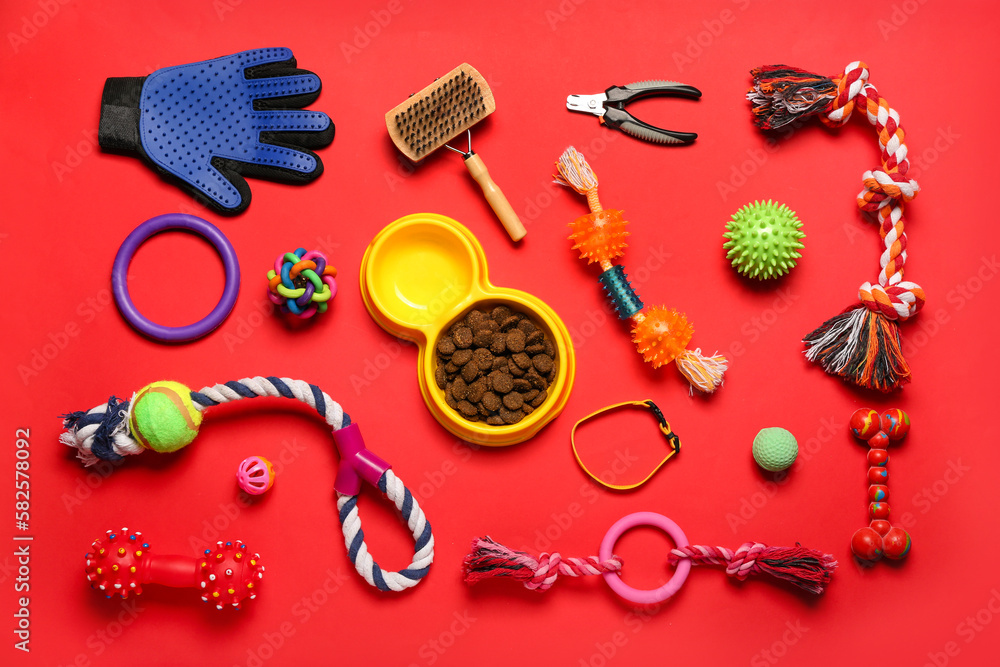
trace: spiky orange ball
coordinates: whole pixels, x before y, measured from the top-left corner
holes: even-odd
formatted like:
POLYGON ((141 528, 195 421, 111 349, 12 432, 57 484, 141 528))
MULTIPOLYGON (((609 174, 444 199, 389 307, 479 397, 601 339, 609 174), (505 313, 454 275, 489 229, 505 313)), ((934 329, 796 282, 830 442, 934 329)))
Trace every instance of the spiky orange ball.
POLYGON ((687 320, 684 314, 673 309, 662 306, 649 308, 635 318, 636 324, 632 331, 634 343, 646 362, 657 368, 672 361, 685 350, 694 333, 693 327, 687 320))
POLYGON ((626 230, 627 221, 624 220, 620 210, 607 209, 583 216, 570 223, 572 232, 568 239, 574 242, 573 249, 579 249, 581 259, 587 259, 588 263, 607 261, 623 256, 626 246, 625 239, 630 234, 626 230))

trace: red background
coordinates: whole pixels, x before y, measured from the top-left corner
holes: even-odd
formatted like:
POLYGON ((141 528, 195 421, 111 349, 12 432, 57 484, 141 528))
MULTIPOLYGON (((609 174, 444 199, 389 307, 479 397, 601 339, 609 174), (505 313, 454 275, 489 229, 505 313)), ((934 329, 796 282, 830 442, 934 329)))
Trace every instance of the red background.
MULTIPOLYGON (((994 387, 997 272, 988 156, 995 154, 996 3, 983 2, 696 2, 283 2, 206 0, 159 3, 10 0, 0 9, 6 208, 0 243, 6 280, 4 416, 5 462, 13 471, 15 428, 31 429, 31 655, 13 649, 14 541, 0 555, 5 664, 294 664, 525 664, 601 665, 672 659, 714 664, 984 665, 999 649, 1000 576, 991 565, 996 548, 994 387), (450 437, 428 414, 417 390, 414 349, 383 333, 365 313, 356 281, 363 250, 378 230, 400 216, 422 210, 448 215, 466 224, 485 245, 494 283, 533 292, 555 308, 574 335, 578 362, 575 390, 563 414, 532 441, 510 448, 476 451, 450 437), (252 181, 253 204, 232 220, 208 211, 131 158, 101 154, 95 142, 103 80, 265 46, 286 46, 325 83, 316 105, 337 123, 337 139, 321 153, 327 173, 306 188, 252 181), (211 409, 196 445, 173 457, 140 456, 108 475, 90 475, 58 441, 60 413, 129 394, 154 379, 177 379, 195 388, 259 373, 301 378, 319 384, 361 424, 369 446, 388 460, 421 501, 436 531, 436 562, 423 584, 404 594, 379 594, 354 573, 345 552, 332 498, 337 456, 320 419, 285 400, 211 409), (901 327, 915 382, 890 397, 850 389, 803 360, 799 338, 852 301, 859 283, 877 277, 878 235, 853 204, 862 173, 879 160, 873 130, 858 117, 837 133, 812 123, 772 147, 752 126, 744 96, 751 66, 782 62, 833 75, 858 57, 868 62, 873 82, 900 113, 922 193, 907 210, 908 273, 929 295, 923 314, 901 327), (712 567, 695 569, 683 591, 657 612, 636 612, 596 580, 566 581, 542 596, 505 581, 463 586, 459 565, 473 537, 487 533, 513 547, 589 556, 615 519, 639 509, 668 514, 698 543, 735 547, 745 541, 805 545, 834 553, 842 565, 820 599, 760 580, 737 584, 712 567), (174 210, 195 213, 218 225, 236 247, 244 278, 236 309, 215 334, 184 346, 157 345, 132 331, 109 302, 109 270, 121 240, 142 220, 174 210), (619 325, 606 317, 596 278, 568 249, 565 224, 586 211, 584 199, 550 184, 553 162, 570 143, 585 153, 600 177, 602 201, 626 211, 632 235, 625 262, 647 304, 664 303, 684 311, 697 328, 694 344, 731 355, 731 371, 717 396, 691 398, 677 372, 644 367, 619 325), (159 553, 193 553, 200 541, 216 539, 213 524, 262 552, 268 571, 262 595, 239 614, 206 608, 192 592, 150 588, 133 607, 93 594, 84 581, 82 555, 95 535, 123 525, 143 531, 159 553), (443 151, 409 174, 386 135, 383 111, 465 60, 490 80, 499 111, 474 130, 474 143, 530 232, 523 243, 511 245, 457 157, 443 151), (568 439, 572 422, 605 404, 649 397, 658 401, 684 443, 682 453, 641 490, 618 494, 590 484, 571 458, 568 439), (848 434, 847 419, 861 405, 909 410, 914 427, 891 464, 894 517, 909 524, 915 545, 907 561, 862 569, 850 557, 849 538, 865 521, 865 448, 848 434), (807 236, 800 266, 776 285, 750 284, 728 267, 721 246, 725 221, 743 203, 770 197, 797 211, 807 236), (595 118, 565 111, 564 97, 648 78, 676 79, 701 88, 702 101, 644 101, 638 111, 652 123, 700 133, 693 147, 664 149, 601 128, 595 118), (325 250, 341 274, 332 313, 300 332, 262 310, 266 272, 276 254, 302 245, 325 250), (775 424, 792 430, 802 447, 799 463, 780 485, 759 473, 749 454, 754 433, 775 424), (241 506, 232 471, 251 453, 284 462, 274 490, 248 507, 241 506)), ((166 234, 143 245, 132 266, 130 287, 141 310, 167 325, 194 321, 210 309, 222 290, 222 268, 210 246, 189 234, 166 234)), ((633 413, 592 427, 582 446, 596 468, 628 452, 636 479, 657 459, 661 444, 649 418, 633 413)), ((359 506, 376 559, 393 570, 408 563, 411 539, 378 494, 366 489, 359 506)), ((664 578, 668 539, 649 529, 632 531, 619 544, 629 584, 651 587, 664 578)))

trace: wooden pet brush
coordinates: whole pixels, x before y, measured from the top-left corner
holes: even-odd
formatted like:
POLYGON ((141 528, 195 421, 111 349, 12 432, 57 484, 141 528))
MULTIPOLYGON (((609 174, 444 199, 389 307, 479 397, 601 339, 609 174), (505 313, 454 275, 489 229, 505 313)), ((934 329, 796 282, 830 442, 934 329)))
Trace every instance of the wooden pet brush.
POLYGON ((387 130, 397 148, 412 161, 417 163, 442 146, 462 155, 469 172, 482 189, 487 200, 512 239, 518 241, 525 236, 526 230, 501 190, 492 179, 482 159, 472 150, 470 128, 495 110, 495 100, 488 84, 479 72, 464 62, 385 114, 387 130), (456 149, 447 143, 464 132, 467 138, 467 151, 456 149))

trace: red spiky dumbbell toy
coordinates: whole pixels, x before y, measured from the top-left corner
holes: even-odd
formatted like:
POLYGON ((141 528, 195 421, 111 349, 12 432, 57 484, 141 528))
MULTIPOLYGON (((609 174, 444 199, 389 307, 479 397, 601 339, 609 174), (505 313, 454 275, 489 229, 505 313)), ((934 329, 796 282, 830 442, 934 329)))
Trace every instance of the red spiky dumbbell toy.
POLYGON ((910 426, 910 419, 906 412, 897 408, 885 411, 882 415, 870 408, 862 408, 854 412, 850 420, 850 427, 856 438, 867 441, 870 448, 867 456, 869 465, 868 474, 868 487, 870 525, 856 531, 852 537, 851 546, 853 554, 863 561, 876 562, 884 556, 896 560, 906 557, 912 547, 909 533, 901 527, 893 527, 888 520, 890 510, 888 502, 888 474, 887 465, 889 458, 887 448, 891 442, 901 441, 906 435, 910 426))
POLYGON ((175 587, 191 587, 201 589, 202 601, 214 603, 219 610, 228 605, 240 609, 240 603, 247 598, 254 599, 264 570, 259 553, 250 554, 242 541, 218 541, 215 550, 206 549, 201 557, 150 554, 150 543, 143 541, 141 532, 129 532, 126 527, 117 532, 108 530, 103 538, 95 539, 92 545, 93 551, 86 554, 86 572, 92 588, 102 591, 109 598, 116 594, 125 600, 131 592, 138 596, 142 591, 142 584, 152 583, 175 587))

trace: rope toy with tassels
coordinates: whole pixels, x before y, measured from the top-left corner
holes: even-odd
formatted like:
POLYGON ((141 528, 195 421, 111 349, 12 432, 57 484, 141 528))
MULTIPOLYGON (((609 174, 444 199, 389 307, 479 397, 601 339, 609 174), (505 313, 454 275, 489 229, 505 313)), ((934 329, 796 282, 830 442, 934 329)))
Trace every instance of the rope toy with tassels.
POLYGON ((684 314, 664 306, 646 308, 632 287, 622 265, 614 265, 611 260, 624 256, 627 223, 620 210, 604 209, 598 198, 598 179, 585 158, 574 147, 568 147, 556 164, 559 173, 554 176, 556 182, 565 185, 586 196, 591 213, 571 222, 573 249, 580 251, 580 257, 590 263, 598 263, 603 271, 599 277, 610 302, 621 320, 631 320, 633 341, 646 362, 657 368, 672 361, 693 387, 707 393, 713 392, 722 385, 729 361, 717 353, 709 357, 702 356, 700 349, 686 349, 695 331, 684 314))
POLYGON ((721 547, 690 545, 683 531, 666 516, 650 512, 638 512, 622 518, 612 526, 602 542, 599 557, 566 558, 557 553, 536 556, 504 546, 487 537, 474 539, 471 552, 464 560, 465 581, 470 585, 493 577, 508 577, 521 581, 526 588, 542 592, 548 590, 560 576, 602 575, 613 590, 627 600, 640 604, 660 602, 672 596, 683 584, 692 565, 725 565, 727 574, 741 581, 751 575, 764 574, 789 582, 810 593, 821 594, 829 583, 838 563, 832 555, 801 547, 771 547, 755 542, 746 543, 734 551, 721 547), (667 532, 676 544, 667 561, 677 568, 669 581, 658 589, 638 590, 625 585, 620 578, 623 560, 611 553, 617 540, 625 531, 637 526, 654 526, 667 532))
POLYGON ((903 280, 907 243, 903 222, 904 205, 919 193, 917 182, 908 177, 909 164, 904 132, 899 123, 899 115, 868 81, 869 72, 866 63, 857 61, 848 65, 842 75, 828 78, 782 64, 752 69, 753 85, 746 97, 752 102, 755 125, 765 130, 778 129, 801 118, 815 115, 828 127, 837 127, 846 123, 856 108, 863 109, 878 135, 882 167, 866 171, 863 176, 864 188, 856 199, 861 210, 876 214, 885 249, 880 258, 881 271, 876 285, 866 282, 859 288, 859 301, 805 336, 807 358, 822 365, 827 372, 866 388, 889 392, 910 380, 910 370, 902 354, 897 321, 904 321, 914 316, 925 303, 924 291, 916 283, 903 280))
POLYGON ((194 441, 205 411, 210 407, 247 398, 268 397, 296 399, 313 408, 331 428, 342 461, 334 483, 340 520, 349 557, 359 574, 371 585, 383 591, 403 591, 418 584, 426 575, 433 560, 434 540, 430 525, 416 499, 391 469, 390 465, 366 448, 358 428, 340 406, 316 385, 288 378, 258 376, 206 387, 196 392, 177 382, 165 381, 152 383, 127 400, 111 397, 107 402, 88 411, 79 411, 63 415, 65 431, 60 437, 61 442, 76 449, 78 458, 88 467, 101 460, 117 461, 148 449, 163 453, 175 451, 194 441), (411 532, 415 542, 413 560, 406 569, 394 571, 383 570, 369 553, 358 513, 357 504, 362 480, 376 487, 395 505, 411 532))

